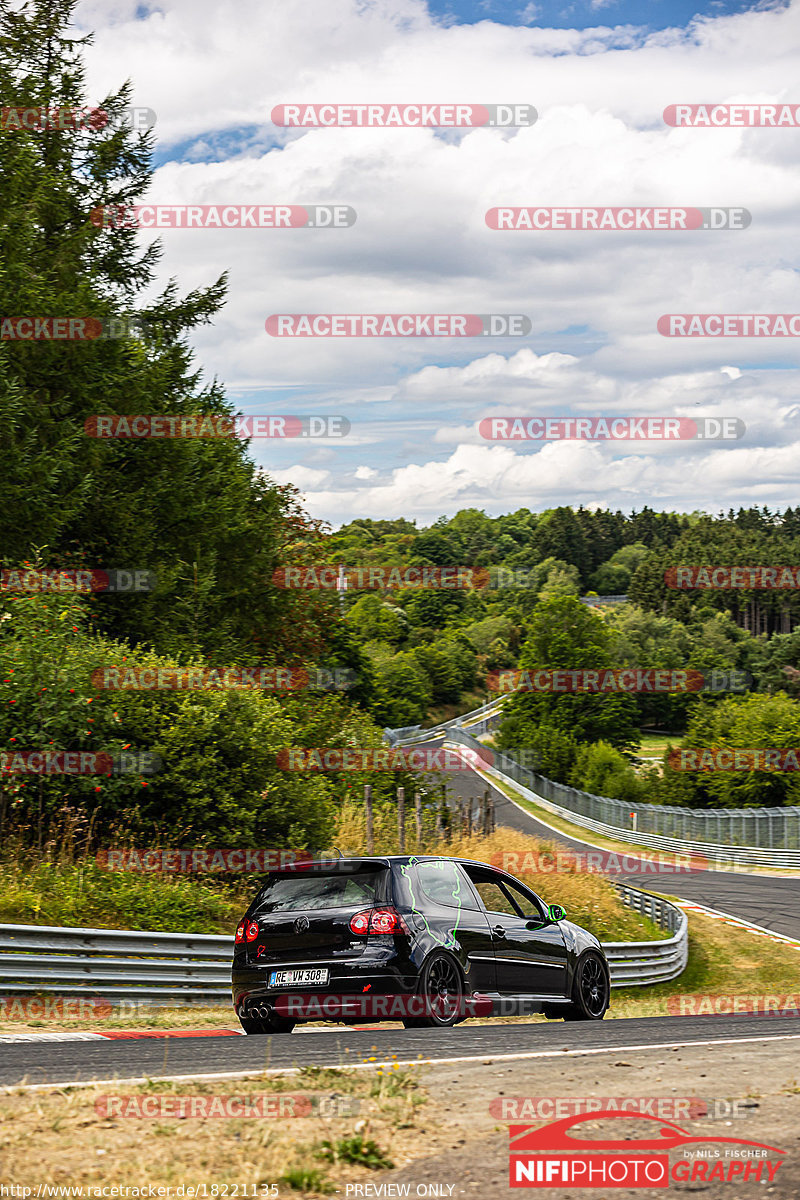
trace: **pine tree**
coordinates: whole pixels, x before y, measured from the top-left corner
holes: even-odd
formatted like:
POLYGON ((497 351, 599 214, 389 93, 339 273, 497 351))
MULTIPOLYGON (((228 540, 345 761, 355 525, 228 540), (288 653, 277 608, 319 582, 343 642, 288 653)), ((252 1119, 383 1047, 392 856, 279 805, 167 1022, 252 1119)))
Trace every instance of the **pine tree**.
POLYGON ((157 243, 141 250, 135 229, 107 226, 97 217, 98 208, 140 202, 151 180, 152 133, 134 132, 123 119, 132 95, 129 83, 100 101, 86 97, 81 52, 90 39, 70 36, 74 0, 33 0, 16 12, 8 0, 0 0, 0 93, 9 107, 78 111, 97 106, 104 116, 74 127, 0 130, 0 184, 5 201, 0 218, 0 316, 5 317, 72 317, 101 321, 105 330, 136 315, 145 323, 138 335, 67 341, 0 340, 0 542, 5 567, 17 565, 40 546, 48 564, 147 568, 159 575, 159 589, 150 595, 98 602, 97 619, 111 633, 150 642, 167 652, 185 648, 227 656, 285 654, 313 633, 299 599, 269 587, 284 542, 311 534, 291 494, 261 477, 239 439, 100 440, 87 435, 86 421, 99 414, 230 414, 234 411, 216 382, 203 386, 186 335, 212 319, 224 302, 225 276, 181 298, 174 280, 149 304, 140 300, 153 281, 160 254, 157 243))

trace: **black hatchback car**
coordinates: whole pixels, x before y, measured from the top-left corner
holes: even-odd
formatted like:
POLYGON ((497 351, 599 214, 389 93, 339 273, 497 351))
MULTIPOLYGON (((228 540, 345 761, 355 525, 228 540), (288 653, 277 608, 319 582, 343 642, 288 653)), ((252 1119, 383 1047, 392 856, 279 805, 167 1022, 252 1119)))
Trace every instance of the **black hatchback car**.
POLYGON ((232 970, 233 1006, 246 1034, 288 1032, 300 1021, 334 1020, 349 1023, 399 1019, 408 1027, 453 1025, 469 1016, 540 1012, 569 1020, 602 1020, 609 1005, 609 969, 601 944, 591 933, 569 921, 560 905, 549 906, 511 875, 480 862, 437 856, 401 856, 351 858, 300 864, 268 874, 236 931, 232 970))

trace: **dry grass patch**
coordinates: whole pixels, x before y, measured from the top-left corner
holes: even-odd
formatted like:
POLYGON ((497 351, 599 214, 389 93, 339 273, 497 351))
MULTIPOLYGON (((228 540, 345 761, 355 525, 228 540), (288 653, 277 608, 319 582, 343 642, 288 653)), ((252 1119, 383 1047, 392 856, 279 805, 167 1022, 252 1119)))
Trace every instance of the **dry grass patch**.
POLYGON ((367 1182, 387 1162, 403 1165, 423 1153, 424 1127, 421 1115, 427 1097, 419 1082, 418 1068, 387 1067, 375 1072, 307 1068, 291 1076, 256 1076, 233 1083, 176 1083, 153 1081, 143 1086, 61 1088, 35 1093, 19 1090, 0 1096, 0 1168, 3 1177, 27 1186, 41 1182, 71 1186, 143 1183, 174 1187, 180 1184, 278 1185, 281 1194, 326 1195, 350 1182, 367 1182), (159 1111, 179 1097, 242 1098, 268 1097, 273 1111, 292 1108, 288 1093, 316 1099, 321 1115, 292 1117, 122 1117, 127 1104, 104 1107, 101 1096, 158 1097, 159 1111), (344 1097, 347 1116, 325 1115, 344 1097))

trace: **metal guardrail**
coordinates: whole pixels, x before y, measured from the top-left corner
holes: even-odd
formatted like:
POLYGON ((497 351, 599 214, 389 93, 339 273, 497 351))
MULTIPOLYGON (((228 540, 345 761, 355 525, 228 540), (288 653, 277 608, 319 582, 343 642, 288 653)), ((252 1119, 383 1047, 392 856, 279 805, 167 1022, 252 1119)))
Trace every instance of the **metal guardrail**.
MULTIPOLYGON (((531 799, 539 805, 581 827, 632 844, 674 852, 692 853, 718 864, 758 865, 777 869, 800 869, 800 806, 702 809, 624 801, 595 795, 551 780, 522 766, 499 751, 492 752, 502 774, 531 791, 531 799)), ((446 736, 470 746, 470 734, 486 732, 500 711, 502 698, 408 740, 398 735, 403 731, 385 731, 394 744, 411 744, 431 736, 446 736)))
MULTIPOLYGON (((690 836, 697 818, 745 816, 749 821, 768 820, 774 814, 800 815, 800 809, 708 810, 699 813, 695 810, 628 802, 593 795, 551 780, 522 766, 501 752, 492 750, 493 767, 502 776, 513 782, 533 803, 579 827, 628 843, 675 853, 692 854, 720 865, 757 865, 780 869, 800 869, 800 848, 763 847, 701 840, 690 836), (651 832, 646 828, 654 823, 665 824, 672 821, 675 837, 651 832)), ((446 736, 446 741, 481 749, 485 754, 486 748, 462 728, 453 726, 446 736)), ((788 825, 784 821, 784 836, 789 840, 788 825)))
MULTIPOLYGON (((224 1006, 230 1003, 230 963, 234 945, 232 937, 107 929, 62 929, 44 925, 0 925, 0 996, 91 997, 114 1004, 135 1000, 174 1008, 224 1006)), ((612 988, 658 983, 679 976, 687 961, 687 915, 667 902, 633 888, 619 887, 625 905, 651 918, 663 929, 673 930, 673 936, 661 942, 607 942, 603 947, 607 954, 612 988)))
POLYGON ((449 730, 467 725, 474 731, 485 732, 489 725, 500 715, 505 696, 499 696, 479 708, 453 719, 428 728, 417 725, 395 729, 384 729, 384 737, 393 745, 401 744, 410 745, 435 739, 446 734, 449 730))
POLYGON ((686 913, 666 900, 624 885, 616 885, 624 904, 648 917, 661 927, 672 931, 673 937, 657 941, 602 943, 608 960, 612 988, 627 986, 642 986, 664 982, 678 977, 688 964, 688 919, 686 913))
POLYGON ((627 594, 614 594, 612 595, 605 595, 583 596, 579 597, 580 602, 589 606, 601 604, 622 604, 627 603, 629 598, 627 594))
MULTIPOLYGON (((221 936, 0 924, 0 996, 88 997, 112 1003, 139 1001, 173 1007, 229 1005, 231 997, 230 978, 233 938, 221 936)), ((654 942, 604 944, 609 961, 612 987, 661 982, 675 977, 685 968, 687 957, 686 915, 672 905, 629 887, 621 887, 623 902, 673 932, 671 939, 654 942)))
POLYGON ((68 997, 95 997, 111 1002, 138 1000, 178 1007, 231 1003, 230 978, 233 938, 224 936, 0 924, 0 996, 53 995, 68 997))

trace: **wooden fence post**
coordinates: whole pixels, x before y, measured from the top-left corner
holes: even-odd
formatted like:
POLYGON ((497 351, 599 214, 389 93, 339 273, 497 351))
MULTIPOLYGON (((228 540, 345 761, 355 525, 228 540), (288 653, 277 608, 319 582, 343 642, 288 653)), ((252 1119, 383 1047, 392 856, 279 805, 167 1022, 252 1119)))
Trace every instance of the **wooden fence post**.
POLYGON ((364 798, 366 818, 366 853, 371 856, 374 852, 374 830, 373 819, 372 790, 371 785, 365 785, 364 790, 364 798))
POLYGON ((422 818, 421 795, 418 789, 414 797, 415 818, 416 832, 416 847, 418 851, 421 848, 422 840, 422 818))
POLYGON ((401 855, 405 853, 405 790, 403 786, 397 788, 397 808, 398 830, 398 851, 401 855))

